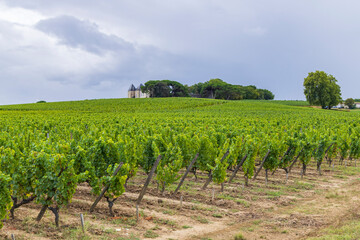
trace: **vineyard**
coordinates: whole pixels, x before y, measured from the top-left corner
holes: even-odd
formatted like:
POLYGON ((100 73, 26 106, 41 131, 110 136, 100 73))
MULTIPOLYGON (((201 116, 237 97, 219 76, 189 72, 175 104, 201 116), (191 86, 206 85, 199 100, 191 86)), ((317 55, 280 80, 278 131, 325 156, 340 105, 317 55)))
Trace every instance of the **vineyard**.
MULTIPOLYGON (((208 227, 215 231, 227 230, 231 237, 222 232, 213 235, 215 239, 233 239, 236 231, 253 238, 270 236, 265 231, 256 236, 247 224, 251 221, 256 225, 253 229, 265 223, 263 216, 274 213, 279 205, 290 206, 295 204, 298 198, 310 197, 325 191, 348 181, 357 181, 360 171, 356 166, 360 155, 360 111, 349 112, 317 109, 306 107, 307 102, 265 101, 231 101, 185 98, 166 98, 162 99, 113 99, 0 106, 0 223, 0 237, 11 239, 11 233, 18 239, 141 239, 147 238, 168 239, 212 239, 208 227), (85 215, 84 233, 79 218, 80 213, 85 215)), ((275 231, 281 237, 268 239, 293 239, 297 236, 304 236, 304 230, 285 224, 285 220, 275 219, 293 232, 275 231)), ((299 224, 309 224, 319 228, 320 222, 310 221, 305 214, 295 218, 299 224)), ((329 196, 329 201, 339 198, 329 196)))

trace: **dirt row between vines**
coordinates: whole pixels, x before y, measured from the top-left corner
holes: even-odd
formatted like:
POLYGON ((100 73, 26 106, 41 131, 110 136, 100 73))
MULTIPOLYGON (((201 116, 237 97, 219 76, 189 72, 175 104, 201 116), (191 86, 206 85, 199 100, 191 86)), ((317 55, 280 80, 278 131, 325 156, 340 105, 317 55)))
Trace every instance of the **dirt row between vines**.
POLYGON ((156 190, 156 183, 152 182, 140 206, 140 221, 136 223, 135 208, 135 202, 146 178, 145 174, 140 172, 136 177, 129 182, 128 189, 115 203, 113 209, 116 217, 110 217, 106 200, 101 200, 93 213, 87 212, 97 196, 91 194, 91 188, 85 184, 79 185, 71 203, 60 211, 60 228, 56 228, 54 222, 54 215, 48 211, 40 224, 34 220, 40 210, 40 205, 33 203, 24 206, 16 210, 15 218, 5 221, 4 228, 0 230, 0 239, 11 239, 11 233, 18 239, 128 239, 234 239, 235 235, 240 234, 246 239, 304 239, 322 234, 321 229, 329 226, 341 224, 343 220, 360 213, 357 209, 360 209, 360 167, 345 166, 335 166, 335 169, 324 167, 322 176, 318 176, 314 166, 310 166, 304 179, 300 178, 300 169, 298 165, 290 175, 288 182, 285 185, 285 173, 281 169, 271 176, 266 186, 263 172, 246 187, 240 173, 232 183, 226 184, 224 192, 220 192, 220 186, 212 183, 206 190, 200 190, 207 177, 205 173, 198 174, 197 181, 193 175, 189 175, 180 193, 173 197, 169 194, 176 188, 176 184, 172 185, 166 192, 164 196, 156 190), (79 214, 84 213, 85 223, 85 235, 81 229, 79 214), (183 203, 180 207, 180 196, 183 196, 183 203), (212 201, 212 194, 214 190, 214 201, 212 201))

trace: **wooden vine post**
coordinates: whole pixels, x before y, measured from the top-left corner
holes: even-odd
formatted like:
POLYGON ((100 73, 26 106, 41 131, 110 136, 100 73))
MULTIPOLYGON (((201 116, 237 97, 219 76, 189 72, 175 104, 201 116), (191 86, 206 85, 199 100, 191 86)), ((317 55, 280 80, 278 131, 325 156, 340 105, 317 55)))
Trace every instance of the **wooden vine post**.
POLYGON ((82 212, 80 215, 80 220, 82 228, 82 231, 85 235, 85 223, 84 218, 82 212))
POLYGON ((263 165, 268 157, 269 153, 270 155, 270 150, 268 150, 268 151, 264 158, 263 157, 263 161, 261 163, 259 168, 253 178, 255 180, 258 175, 260 172, 263 166, 263 165))
MULTIPOLYGON (((209 172, 209 177, 207 181, 205 183, 202 188, 202 190, 205 190, 212 180, 212 172, 209 172)), ((223 156, 221 160, 221 164, 224 160, 229 154, 229 150, 227 150, 225 154, 223 156)))
MULTIPOLYGON (((321 171, 321 167, 322 161, 319 163, 317 163, 317 168, 319 176, 321 176, 322 175, 321 171)), ((325 154, 325 158, 327 158, 328 151, 329 151, 332 146, 333 146, 334 142, 330 144, 326 150, 324 156, 325 154)))
POLYGON ((235 177, 238 171, 245 161, 247 157, 247 155, 245 155, 240 162, 236 167, 233 173, 228 182, 229 183, 233 182, 232 181, 235 177))
MULTIPOLYGON (((109 188, 110 186, 110 184, 107 184, 103 189, 102 191, 93 204, 90 209, 90 213, 93 212, 96 206, 101 199, 109 188)), ((121 168, 123 164, 123 162, 121 162, 116 169, 112 175, 112 177, 116 176, 119 171, 121 168)))
MULTIPOLYGON (((279 162, 280 164, 282 162, 284 158, 288 155, 291 150, 291 146, 290 148, 289 146, 287 150, 281 158, 279 162)), ((272 173, 271 175, 274 175, 277 169, 275 169, 272 173)), ((286 171, 284 172, 287 172, 287 168, 282 168, 286 171)))
POLYGON ((176 189, 173 194, 173 196, 177 194, 177 193, 181 187, 185 179, 192 168, 192 167, 196 161, 199 155, 199 153, 197 153, 195 157, 190 164, 187 169, 185 173, 179 183, 177 188, 176 189))
POLYGON ((297 161, 301 154, 304 148, 302 148, 299 152, 298 154, 288 169, 288 173, 290 173, 293 167, 297 161))
POLYGON ((147 188, 156 169, 162 157, 163 156, 159 155, 154 164, 147 178, 136 202, 136 214, 137 222, 139 219, 139 211, 138 209, 141 202, 146 192, 147 188))

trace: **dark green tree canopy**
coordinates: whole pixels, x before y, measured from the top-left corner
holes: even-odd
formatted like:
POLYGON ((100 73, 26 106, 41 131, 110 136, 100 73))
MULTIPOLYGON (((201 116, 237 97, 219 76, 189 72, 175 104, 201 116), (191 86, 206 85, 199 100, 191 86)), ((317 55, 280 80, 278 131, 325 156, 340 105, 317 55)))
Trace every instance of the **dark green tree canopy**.
POLYGON ((337 80, 332 75, 328 74, 323 71, 317 71, 315 72, 310 72, 304 80, 304 93, 306 98, 310 105, 316 105, 320 106, 324 109, 326 108, 330 109, 341 101, 341 94, 340 87, 337 83, 337 80))
POLYGON ((253 99, 270 100, 274 99, 274 95, 271 91, 264 89, 258 89, 253 85, 246 86, 236 85, 229 84, 219 78, 215 78, 203 83, 200 82, 189 87, 178 82, 169 80, 151 80, 146 82, 144 86, 142 86, 141 90, 143 93, 147 93, 152 97, 189 97, 187 96, 206 98, 221 99, 230 100, 253 99))
POLYGON ((142 86, 141 90, 143 93, 147 93, 152 97, 189 97, 188 90, 185 86, 178 82, 169 80, 151 80, 146 82, 144 86, 142 86))
POLYGON ((274 99, 274 94, 270 91, 266 89, 257 89, 257 90, 259 94, 259 99, 267 100, 271 100, 274 99))
POLYGON ((207 96, 209 96, 209 98, 216 98, 217 93, 219 93, 219 91, 224 90, 227 86, 228 84, 222 80, 218 78, 214 79, 212 79, 204 83, 200 93, 201 93, 202 97, 207 96))
POLYGON ((353 98, 349 98, 345 100, 344 104, 350 108, 348 109, 352 109, 355 108, 355 100, 353 98))
POLYGON ((210 98, 230 100, 253 99, 271 100, 274 99, 274 95, 271 91, 264 89, 257 89, 256 86, 251 85, 247 86, 235 85, 229 84, 218 78, 212 79, 204 83, 198 83, 193 85, 189 87, 189 91, 190 95, 195 97, 210 98))

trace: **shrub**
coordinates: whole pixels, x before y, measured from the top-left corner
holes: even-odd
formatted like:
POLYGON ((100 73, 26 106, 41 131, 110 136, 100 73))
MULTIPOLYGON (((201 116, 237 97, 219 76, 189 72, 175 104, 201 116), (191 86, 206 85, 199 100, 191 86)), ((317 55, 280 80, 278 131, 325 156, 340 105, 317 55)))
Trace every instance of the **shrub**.
POLYGON ((244 236, 243 235, 239 233, 239 234, 236 235, 234 239, 235 240, 246 240, 244 236))

